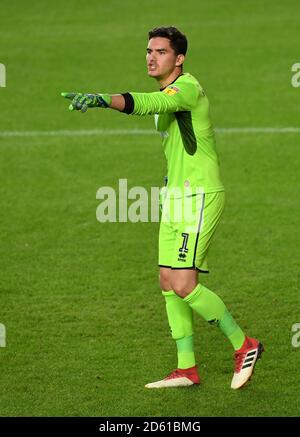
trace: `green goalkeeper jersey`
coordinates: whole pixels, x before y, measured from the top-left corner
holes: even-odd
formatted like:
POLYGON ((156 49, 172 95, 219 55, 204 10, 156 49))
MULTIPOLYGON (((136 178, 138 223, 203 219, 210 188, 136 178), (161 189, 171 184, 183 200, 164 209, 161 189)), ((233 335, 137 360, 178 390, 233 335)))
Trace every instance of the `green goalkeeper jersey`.
POLYGON ((167 160, 168 176, 168 191, 186 193, 194 193, 199 192, 210 193, 225 190, 220 178, 218 155, 216 151, 215 137, 209 114, 209 101, 198 81, 188 73, 181 75, 171 84, 159 92, 147 93, 130 93, 133 100, 130 111, 125 111, 137 115, 155 114, 156 128, 161 134, 165 156, 167 160))

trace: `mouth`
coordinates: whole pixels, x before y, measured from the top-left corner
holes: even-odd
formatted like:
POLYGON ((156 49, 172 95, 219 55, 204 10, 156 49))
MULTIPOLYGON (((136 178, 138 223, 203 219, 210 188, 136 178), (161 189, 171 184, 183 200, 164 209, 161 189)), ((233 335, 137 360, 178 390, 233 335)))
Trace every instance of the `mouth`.
POLYGON ((148 71, 151 71, 149 72, 154 71, 157 69, 157 66, 152 64, 148 64, 148 71))

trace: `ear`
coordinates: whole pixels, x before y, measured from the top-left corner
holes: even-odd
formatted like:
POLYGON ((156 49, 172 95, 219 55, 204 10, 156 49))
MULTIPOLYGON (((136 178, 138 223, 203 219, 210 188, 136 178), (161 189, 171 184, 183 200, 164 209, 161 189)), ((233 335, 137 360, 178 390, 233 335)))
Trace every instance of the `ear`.
POLYGON ((179 54, 177 57, 176 62, 176 67, 178 67, 182 66, 183 63, 185 59, 185 56, 183 54, 179 54))

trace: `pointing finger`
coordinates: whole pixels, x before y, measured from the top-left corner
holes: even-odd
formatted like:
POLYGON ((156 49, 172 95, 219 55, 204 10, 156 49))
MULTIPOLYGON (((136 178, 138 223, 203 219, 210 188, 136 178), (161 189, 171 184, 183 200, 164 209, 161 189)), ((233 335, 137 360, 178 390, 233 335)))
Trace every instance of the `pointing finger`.
POLYGON ((72 93, 62 92, 61 95, 62 97, 73 100, 73 99, 76 95, 76 93, 72 93))

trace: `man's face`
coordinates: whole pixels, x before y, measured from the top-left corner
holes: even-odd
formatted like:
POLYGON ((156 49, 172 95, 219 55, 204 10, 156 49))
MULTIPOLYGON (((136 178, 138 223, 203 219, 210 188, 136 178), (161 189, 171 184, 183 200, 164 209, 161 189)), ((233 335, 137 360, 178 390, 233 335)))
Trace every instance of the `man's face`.
POLYGON ((176 55, 174 51, 170 45, 169 39, 162 37, 154 37, 149 40, 147 48, 147 53, 146 58, 148 71, 148 75, 159 80, 165 79, 178 67, 182 64, 184 57, 183 55, 176 55))

